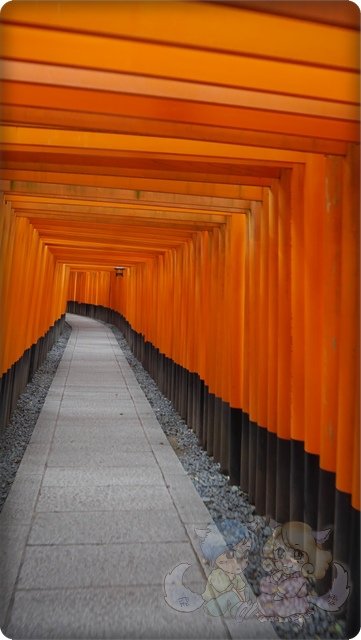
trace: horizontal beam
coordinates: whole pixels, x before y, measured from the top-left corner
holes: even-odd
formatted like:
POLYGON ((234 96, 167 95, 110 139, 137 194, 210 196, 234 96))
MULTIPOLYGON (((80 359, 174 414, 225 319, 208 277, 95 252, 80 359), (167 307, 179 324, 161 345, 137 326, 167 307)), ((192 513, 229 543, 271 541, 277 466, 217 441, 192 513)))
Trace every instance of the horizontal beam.
POLYGON ((201 87, 196 83, 165 78, 134 76, 127 74, 57 65, 11 60, 3 60, 0 70, 2 81, 2 102, 11 105, 69 109, 113 115, 129 115, 178 121, 192 122, 200 124, 217 124, 221 126, 228 121, 229 126, 237 126, 237 122, 244 122, 246 128, 255 128, 254 123, 258 113, 267 116, 267 121, 262 120, 264 126, 273 130, 277 123, 294 119, 294 130, 288 128, 288 133, 301 133, 300 128, 307 125, 307 117, 313 116, 322 120, 329 119, 358 121, 358 105, 340 101, 329 102, 315 98, 267 93, 232 87, 220 87, 202 82, 201 87))
MULTIPOLYGON (((73 2, 59 11, 57 5, 31 2, 9 5, 2 10, 2 21, 74 31, 74 24, 78 32, 98 34, 148 41, 177 44, 188 47, 193 47, 275 58, 290 61, 358 69, 358 42, 357 33, 344 28, 330 26, 284 17, 255 12, 244 8, 198 3, 151 3, 147 2, 127 3, 102 2, 101 6, 91 3, 85 8, 81 2, 73 2)), ((324 11, 331 11, 328 6, 324 11)))
POLYGON ((151 242, 138 242, 135 240, 131 241, 129 240, 116 243, 102 241, 102 242, 66 239, 50 239, 43 236, 42 239, 43 243, 47 246, 57 250, 74 250, 75 252, 79 249, 84 249, 91 251, 95 250, 104 251, 108 256, 110 252, 122 250, 123 251, 159 252, 174 249, 184 244, 184 240, 175 241, 151 242))
POLYGON ((135 227, 131 224, 124 223, 122 220, 112 224, 99 225, 95 223, 89 222, 86 226, 82 223, 69 220, 67 224, 60 220, 49 218, 50 219, 38 220, 36 222, 37 228, 50 233, 59 231, 68 232, 75 235, 82 234, 94 234, 96 237, 98 234, 107 236, 122 235, 134 235, 135 233, 140 237, 148 237, 154 234, 163 237, 171 236, 175 234, 186 237, 190 236, 191 232, 179 228, 175 229, 167 228, 160 228, 155 231, 149 227, 147 221, 135 227))
POLYGON ((9 169, 2 168, 1 175, 8 183, 8 190, 12 181, 30 181, 34 183, 48 183, 67 184, 75 186, 96 186, 102 188, 125 188, 140 191, 145 191, 197 195, 226 198, 237 198, 255 200, 263 199, 262 193, 263 187, 272 185, 272 179, 258 176, 238 176, 234 179, 235 184, 231 184, 212 182, 199 182, 195 179, 183 180, 168 179, 164 176, 157 178, 122 176, 120 170, 118 175, 106 175, 102 173, 100 166, 98 173, 91 174, 91 170, 86 173, 67 173, 60 171, 50 171, 51 167, 48 166, 48 170, 24 170, 12 168, 16 164, 10 163, 9 169), (254 187, 254 191, 248 192, 249 186, 254 187), (241 182, 246 184, 238 184, 241 182))
POLYGON ((84 259, 70 258, 64 258, 54 255, 55 260, 60 263, 68 266, 74 270, 82 270, 109 271, 114 272, 115 262, 117 263, 121 261, 123 266, 128 267, 136 266, 140 264, 149 263, 153 261, 156 256, 150 257, 152 256, 119 256, 119 260, 98 260, 84 257, 84 259))
POLYGON ((223 208, 236 210, 245 206, 244 200, 262 200, 262 188, 256 187, 245 187, 243 199, 231 199, 206 196, 198 196, 194 195, 143 191, 127 189, 109 189, 89 186, 49 183, 36 183, 28 181, 0 181, 0 188, 10 200, 15 195, 19 194, 61 197, 63 199, 84 199, 98 202, 103 201, 124 202, 122 203, 143 202, 150 206, 165 206, 197 207, 215 209, 219 211, 223 208))
MULTIPOLYGON (((320 137, 320 126, 314 125, 319 135, 310 137, 267 132, 260 130, 249 130, 189 124, 120 116, 102 115, 60 110, 47 110, 29 107, 3 106, 2 111, 2 119, 4 123, 19 126, 44 126, 55 127, 63 129, 78 129, 110 133, 122 133, 165 137, 169 136, 192 140, 203 140, 244 145, 250 145, 334 155, 347 155, 347 142, 343 140, 328 140, 320 137)), ((359 133, 359 127, 353 123, 343 123, 344 132, 343 136, 350 141, 357 138, 356 132, 359 133)), ((262 119, 257 113, 258 122, 254 125, 260 129, 267 126, 261 124, 269 122, 267 118, 262 119)), ((321 126, 325 127, 324 121, 321 126)))
MULTIPOLYGON (((120 185, 122 181, 127 188, 132 186, 138 191, 145 187, 154 189, 161 187, 167 189, 168 193, 172 192, 171 186, 174 185, 176 192, 226 195, 242 195, 242 186, 257 185, 268 188, 273 188, 279 177, 279 168, 259 166, 245 167, 246 176, 243 176, 242 165, 237 169, 240 169, 239 174, 234 174, 233 167, 228 166, 229 173, 212 173, 212 166, 203 165, 203 172, 193 172, 190 167, 188 171, 164 171, 160 165, 156 170, 125 169, 114 167, 109 170, 101 166, 97 167, 98 174, 95 167, 81 167, 83 173, 79 174, 73 173, 80 167, 69 165, 53 165, 38 163, 24 163, 26 167, 32 168, 36 167, 36 171, 28 171, 27 175, 38 174, 43 180, 49 173, 49 169, 62 169, 61 174, 71 184, 82 182, 96 184, 114 184, 120 185), (204 186, 202 189, 199 180, 204 180, 204 186), (112 176, 108 175, 109 171, 114 172, 112 176), (208 167, 210 172, 205 173, 208 167), (245 180, 246 185, 242 185, 245 180)), ((21 171, 11 169, 10 167, 20 167, 20 163, 5 163, 9 170, 2 168, 1 175, 6 176, 21 175, 21 171)), ((56 172, 50 174, 53 181, 59 174, 56 172)))
POLYGON ((356 72, 340 70, 259 58, 252 58, 248 56, 189 49, 181 47, 140 42, 111 38, 8 24, 4 23, 1 28, 2 43, 8 59, 90 68, 147 76, 155 76, 202 83, 206 82, 221 86, 229 86, 269 93, 301 96, 341 102, 358 103, 359 93, 357 82, 358 76, 356 72))
POLYGON ((164 253, 165 249, 152 250, 145 248, 140 248, 142 249, 121 247, 113 249, 89 246, 77 246, 72 248, 64 247, 52 247, 51 250, 54 256, 62 256, 62 259, 69 259, 79 258, 77 259, 92 257, 99 260, 105 259, 108 261, 116 259, 121 256, 131 256, 134 254, 140 256, 154 257, 159 254, 164 253))
POLYGON ((36 225, 35 227, 41 238, 46 244, 68 242, 87 242, 88 244, 101 243, 117 246, 123 243, 130 243, 139 242, 142 246, 156 241, 161 244, 178 244, 189 241, 193 236, 193 232, 186 232, 182 230, 173 230, 173 233, 161 234, 160 231, 166 231, 158 229, 147 234, 141 232, 137 233, 133 227, 133 233, 129 232, 125 234, 116 235, 103 232, 101 225, 97 225, 99 233, 82 233, 70 226, 62 229, 60 228, 56 231, 50 231, 36 225))
MULTIPOLYGON (((70 211, 66 212, 61 208, 58 210, 41 210, 19 209, 14 211, 15 216, 28 218, 33 225, 36 226, 36 220, 40 219, 45 220, 59 220, 75 222, 103 224, 117 224, 121 220, 124 224, 143 227, 145 218, 130 216, 125 214, 121 216, 116 214, 92 213, 86 213, 70 211)), ((147 226, 156 228, 161 227, 169 229, 170 227, 175 228, 179 228, 191 231, 213 229, 221 224, 225 224, 225 221, 221 223, 213 221, 206 222, 195 219, 192 221, 187 221, 180 219, 172 219, 171 221, 166 217, 163 218, 151 217, 151 213, 146 219, 147 226)))
MULTIPOLYGON (((90 270, 97 271, 109 271, 114 273, 114 267, 116 266, 112 261, 106 262, 98 262, 98 263, 88 260, 79 261, 75 259, 66 261, 58 260, 58 262, 65 264, 72 270, 81 271, 86 271, 90 270)), ((132 256, 132 258, 127 257, 123 257, 122 261, 122 265, 126 267, 131 267, 146 263, 150 263, 154 259, 147 257, 138 257, 132 256)))
POLYGON ((182 228, 159 228, 155 229, 151 227, 146 223, 141 226, 114 224, 99 224, 89 223, 85 225, 81 223, 72 221, 62 221, 50 219, 47 220, 31 219, 30 220, 42 238, 57 239, 83 239, 89 241, 101 241, 117 243, 126 240, 134 241, 136 239, 147 242, 156 240, 161 241, 189 241, 193 236, 195 230, 185 230, 182 228))
POLYGON ((175 241, 152 242, 151 242, 123 241, 117 243, 105 242, 88 241, 64 239, 65 240, 51 239, 43 236, 42 240, 44 244, 52 249, 61 250, 73 249, 77 254, 78 249, 86 249, 90 251, 97 250, 99 249, 108 255, 114 251, 140 251, 145 253, 160 252, 175 249, 186 242, 183 240, 175 241))
POLYGON ((226 212, 195 209, 183 209, 182 207, 172 206, 171 204, 157 207, 153 205, 140 202, 134 203, 111 202, 103 201, 100 205, 98 201, 83 200, 72 198, 65 199, 56 197, 36 196, 32 194, 20 195, 15 195, 11 194, 11 199, 12 206, 15 210, 19 208, 23 209, 48 210, 46 209, 59 210, 103 214, 112 213, 118 215, 132 215, 139 218, 153 217, 157 218, 193 220, 218 222, 221 223, 225 221, 226 212))
POLYGON ((318 23, 339 26, 359 31, 360 25, 360 12, 357 4, 353 2, 328 0, 312 0, 312 2, 306 2, 303 0, 294 0, 290 2, 283 0, 257 0, 257 4, 252 0, 236 0, 237 7, 242 7, 257 11, 304 20, 311 21, 318 23))
POLYGON ((120 263, 125 266, 125 262, 133 261, 133 263, 140 262, 144 262, 147 260, 154 260, 159 257, 164 255, 166 251, 149 252, 143 251, 140 253, 130 251, 128 252, 121 250, 111 255, 105 253, 97 255, 96 251, 94 252, 86 252, 82 253, 78 251, 70 252, 59 251, 53 248, 51 252, 56 261, 66 264, 73 263, 73 262, 98 264, 101 269, 106 265, 113 267, 120 263))
POLYGON ((283 164, 276 165, 272 163, 251 161, 245 162, 219 159, 215 160, 180 157, 167 158, 158 154, 156 160, 145 155, 118 155, 115 162, 114 157, 102 155, 93 156, 91 152, 75 153, 71 155, 59 152, 55 153, 49 149, 45 152, 33 150, 26 151, 27 147, 6 149, 3 146, 0 162, 2 169, 9 169, 34 170, 47 172, 52 171, 73 174, 76 178, 77 174, 129 177, 188 182, 217 182, 236 185, 248 184, 271 185, 273 179, 279 178, 283 164), (257 179, 259 182, 249 183, 251 179, 257 179))
POLYGON ((307 159, 307 154, 296 151, 289 151, 204 141, 185 140, 174 138, 159 138, 152 136, 142 136, 82 131, 71 131, 43 128, 20 127, 5 125, 2 129, 2 145, 14 145, 43 147, 44 151, 63 147, 80 150, 91 150, 112 152, 138 152, 152 154, 163 154, 171 156, 201 156, 216 159, 220 158, 274 162, 279 164, 286 163, 304 163, 307 159), (172 153, 168 154, 171 148, 172 153))

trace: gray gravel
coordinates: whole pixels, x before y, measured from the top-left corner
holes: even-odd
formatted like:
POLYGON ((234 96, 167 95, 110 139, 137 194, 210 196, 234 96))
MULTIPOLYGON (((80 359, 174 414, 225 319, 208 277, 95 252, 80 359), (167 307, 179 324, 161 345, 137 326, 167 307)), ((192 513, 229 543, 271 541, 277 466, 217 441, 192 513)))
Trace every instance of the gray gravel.
MULTIPOLYGON (((269 525, 265 518, 255 514, 255 507, 249 503, 248 496, 237 487, 229 485, 229 478, 220 472, 220 466, 199 446, 196 435, 192 432, 174 409, 170 401, 161 393, 156 384, 131 351, 122 333, 110 324, 112 330, 132 369, 138 382, 155 412, 161 426, 215 522, 229 544, 235 543, 238 539, 237 531, 240 525, 257 524, 257 534, 254 538, 254 549, 246 572, 246 576, 255 593, 259 595, 259 582, 264 573, 260 563, 260 551, 271 532, 269 525)), ((0 435, 0 511, 6 498, 28 443, 71 332, 70 326, 66 324, 63 334, 50 351, 46 360, 34 375, 32 380, 26 387, 18 402, 9 425, 0 435)), ((302 628, 290 623, 274 624, 275 629, 280 638, 345 638, 345 622, 317 609, 314 615, 302 628)))
POLYGON ((34 374, 32 379, 26 386, 24 392, 20 395, 9 424, 0 434, 0 511, 1 511, 12 484, 28 443, 30 439, 60 361, 71 333, 71 328, 66 322, 61 336, 49 352, 45 361, 34 374))
MULTIPOLYGON (((239 539, 237 532, 240 525, 252 525, 257 527, 257 533, 254 537, 253 551, 245 574, 255 594, 259 595, 259 581, 265 574, 260 562, 261 550, 265 542, 272 532, 266 519, 256 514, 254 505, 249 503, 248 495, 235 486, 229 485, 229 477, 221 473, 219 465, 199 446, 197 437, 175 410, 172 404, 160 391, 155 382, 132 353, 122 333, 116 328, 110 325, 113 332, 133 371, 136 378, 152 407, 163 430, 208 509, 217 526, 224 536, 228 544, 235 544, 239 539)), ((292 623, 272 623, 280 638, 345 638, 345 621, 316 608, 313 616, 301 627, 292 623)))

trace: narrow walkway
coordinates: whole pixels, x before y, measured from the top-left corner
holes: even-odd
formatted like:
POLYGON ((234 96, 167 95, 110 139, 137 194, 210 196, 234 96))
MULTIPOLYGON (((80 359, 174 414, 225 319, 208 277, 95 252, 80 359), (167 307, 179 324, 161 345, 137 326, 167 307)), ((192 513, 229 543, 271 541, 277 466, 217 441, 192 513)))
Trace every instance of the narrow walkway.
POLYGON ((179 563, 190 563, 187 577, 194 591, 202 592, 206 580, 194 527, 203 528, 212 521, 209 513, 168 442, 148 402, 138 384, 110 329, 94 320, 68 315, 73 331, 0 518, 1 566, 1 629, 11 638, 148 638, 276 638, 271 626, 257 622, 227 623, 224 619, 208 617, 202 609, 191 613, 179 613, 168 606, 164 599, 163 581, 166 575, 179 563))

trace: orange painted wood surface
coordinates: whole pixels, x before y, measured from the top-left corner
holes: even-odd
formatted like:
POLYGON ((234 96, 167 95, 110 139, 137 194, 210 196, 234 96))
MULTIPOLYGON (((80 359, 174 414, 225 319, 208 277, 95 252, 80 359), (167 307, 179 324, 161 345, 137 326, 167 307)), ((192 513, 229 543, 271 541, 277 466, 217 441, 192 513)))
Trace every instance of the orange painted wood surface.
POLYGON ((6 372, 13 363, 46 332, 65 311, 68 291, 68 275, 69 269, 66 264, 57 262, 46 244, 42 241, 38 232, 26 218, 14 216, 11 205, 5 202, 1 193, 0 216, 1 223, 0 232, 1 258, 0 265, 0 289, 2 302, 0 316, 0 375, 6 372))
POLYGON ((218 3, 90 3, 85 12, 83 3, 9 3, 2 12, 0 27, 3 56, 0 75, 2 85, 1 190, 4 194, 0 220, 1 241, 0 278, 2 300, 1 363, 3 373, 65 310, 66 299, 109 307, 123 314, 131 325, 165 355, 202 378, 212 393, 248 413, 252 421, 280 437, 303 442, 307 452, 319 455, 321 468, 336 473, 336 487, 352 496, 353 505, 359 509, 359 459, 355 452, 359 437, 359 35, 353 12, 326 0, 321 7, 305 3, 267 3, 255 0, 234 6, 218 3), (124 278, 115 277, 115 265, 126 266, 124 278))
POLYGON ((32 5, 8 7, 3 11, 3 20, 35 26, 45 24, 56 29, 73 31, 75 24, 78 32, 102 34, 174 45, 192 46, 241 53, 272 58, 347 68, 358 69, 357 58, 357 32, 351 33, 344 26, 333 27, 315 22, 308 23, 286 16, 277 17, 266 12, 259 15, 244 7, 238 9, 211 4, 204 6, 198 3, 160 3, 154 6, 146 2, 129 3, 118 5, 111 2, 102 2, 102 10, 94 2, 85 13, 81 2, 73 2, 69 11, 51 3, 33 2, 32 5), (187 29, 179 28, 187 16, 187 29), (204 29, 206 23, 212 24, 212 29, 204 29), (299 44, 298 48, 294 46, 295 39, 299 44))

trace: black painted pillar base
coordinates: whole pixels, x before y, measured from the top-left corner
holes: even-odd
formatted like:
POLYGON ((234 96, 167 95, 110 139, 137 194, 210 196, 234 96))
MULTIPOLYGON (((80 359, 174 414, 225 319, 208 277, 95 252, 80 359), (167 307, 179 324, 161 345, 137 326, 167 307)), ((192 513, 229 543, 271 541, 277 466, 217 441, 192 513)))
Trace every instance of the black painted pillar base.
POLYGON ((288 521, 290 516, 290 441, 285 439, 277 438, 277 451, 276 474, 276 521, 283 523, 288 521))
POLYGON ((214 456, 214 427, 215 405, 215 395, 208 392, 206 400, 207 408, 207 422, 206 426, 207 432, 207 452, 209 456, 214 456))
POLYGON ((317 529, 318 519, 318 494, 319 472, 319 456, 305 452, 304 455, 305 462, 304 483, 304 522, 314 529, 317 529))
POLYGON ((291 440, 290 449, 290 520, 297 521, 303 521, 304 515, 304 444, 300 441, 291 440))
POLYGON ((258 427, 257 432, 257 448, 256 471, 255 505, 258 513, 262 514, 266 514, 266 497, 267 475, 267 429, 258 427))
POLYGON ((276 473, 277 461, 277 439, 276 435, 268 431, 267 434, 267 473, 266 496, 266 509, 265 514, 274 519, 276 512, 276 479, 277 471, 276 473))
POLYGON ((220 421, 221 419, 220 434, 220 457, 221 471, 229 476, 230 470, 229 442, 230 436, 230 430, 231 412, 229 404, 221 400, 221 414, 220 421))
POLYGON ((230 408, 230 427, 228 448, 229 450, 229 467, 230 483, 234 485, 240 485, 240 474, 241 452, 242 424, 242 417, 243 413, 241 409, 236 409, 230 408))
POLYGON ((358 634, 360 630, 360 547, 360 512, 351 507, 351 515, 350 522, 351 532, 349 550, 350 548, 349 561, 349 565, 351 576, 351 591, 348 603, 347 612, 346 634, 348 638, 352 638, 358 634))
POLYGON ((249 484, 249 430, 249 418, 248 414, 243 412, 242 417, 241 447, 240 475, 240 487, 244 492, 248 492, 249 484))
POLYGON ((248 489, 249 499, 252 504, 256 503, 255 502, 256 492, 256 471, 257 449, 257 432, 258 428, 256 423, 250 419, 249 424, 249 431, 248 454, 249 461, 248 468, 248 489))
POLYGON ((222 406, 222 402, 220 398, 214 395, 214 413, 213 436, 213 455, 216 462, 221 462, 221 420, 222 406))
POLYGON ((0 430, 5 429, 10 421, 12 413, 16 406, 18 399, 35 372, 41 365, 44 361, 49 351, 61 334, 63 330, 65 321, 65 314, 58 319, 39 340, 29 348, 25 350, 23 354, 0 378, 0 430))

